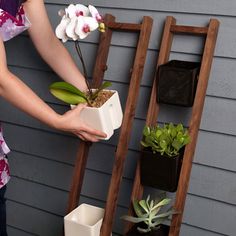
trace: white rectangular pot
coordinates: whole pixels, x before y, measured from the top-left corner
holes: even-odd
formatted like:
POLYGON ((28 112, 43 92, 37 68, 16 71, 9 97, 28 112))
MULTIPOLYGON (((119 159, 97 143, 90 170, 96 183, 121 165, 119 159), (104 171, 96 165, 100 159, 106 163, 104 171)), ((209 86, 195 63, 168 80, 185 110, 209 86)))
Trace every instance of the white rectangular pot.
POLYGON ((100 236, 100 229, 101 227, 104 214, 104 210, 105 209, 86 204, 82 204, 64 217, 64 224, 65 236, 100 236))
POLYGON ((109 90, 115 93, 99 108, 92 107, 88 107, 84 108, 80 114, 80 118, 90 126, 107 134, 107 137, 104 139, 107 140, 113 135, 115 129, 119 128, 120 127, 122 122, 123 114, 122 110, 118 93, 116 90, 109 90))

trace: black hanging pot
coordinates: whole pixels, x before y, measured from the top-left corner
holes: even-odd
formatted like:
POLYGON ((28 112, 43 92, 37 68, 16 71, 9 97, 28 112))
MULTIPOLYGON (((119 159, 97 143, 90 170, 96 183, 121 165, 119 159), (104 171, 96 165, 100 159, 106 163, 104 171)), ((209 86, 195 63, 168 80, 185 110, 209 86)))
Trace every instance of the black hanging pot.
POLYGON ((182 149, 180 153, 178 156, 170 157, 166 155, 161 155, 161 153, 153 153, 151 149, 147 148, 142 149, 142 153, 140 161, 141 181, 142 185, 147 186, 148 186, 162 190, 171 192, 175 192, 177 189, 178 181, 182 163, 183 151, 182 149))
POLYGON ((161 226, 157 229, 147 233, 140 233, 137 229, 137 225, 134 225, 131 229, 125 236, 168 236, 169 230, 169 226, 165 225, 159 225, 161 226))
POLYGON ((159 66, 157 73, 157 102, 162 103, 190 107, 193 105, 197 84, 199 71, 200 71, 200 62, 194 62, 175 60, 173 60, 159 66))

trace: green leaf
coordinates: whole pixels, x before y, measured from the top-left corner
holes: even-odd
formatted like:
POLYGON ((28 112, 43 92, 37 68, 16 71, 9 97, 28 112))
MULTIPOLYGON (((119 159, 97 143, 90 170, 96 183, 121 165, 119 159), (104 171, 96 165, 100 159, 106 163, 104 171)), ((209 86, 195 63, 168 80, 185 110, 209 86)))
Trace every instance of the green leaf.
POLYGON ((149 211, 150 209, 149 201, 150 199, 150 195, 148 195, 146 199, 146 204, 148 208, 149 211))
POLYGON ((157 207, 157 208, 151 210, 150 216, 151 220, 155 215, 158 215, 156 214, 160 211, 161 207, 157 207))
POLYGON ((70 92, 74 94, 76 94, 86 99, 87 100, 86 94, 81 91, 74 86, 66 82, 56 82, 52 84, 51 84, 49 88, 50 90, 51 91, 56 89, 57 91, 57 89, 62 90, 66 90, 64 91, 70 92))
POLYGON ((155 201, 151 200, 149 210, 153 208, 154 202, 155 201))
POLYGON ((167 198, 166 198, 162 200, 154 206, 152 210, 156 209, 157 208, 162 206, 167 205, 171 202, 171 199, 167 198))
POLYGON ((172 144, 173 148, 174 147, 178 152, 182 146, 182 143, 179 141, 175 139, 172 144))
POLYGON ((174 212, 175 211, 171 210, 166 212, 165 212, 154 217, 152 218, 154 219, 163 218, 171 216, 174 212))
POLYGON ((65 90, 57 89, 52 89, 50 90, 53 95, 60 100, 64 102, 69 104, 76 105, 80 103, 85 103, 87 102, 86 99, 80 96, 73 93, 69 92, 65 90))
POLYGON ((145 200, 141 200, 140 199, 139 204, 148 214, 149 210, 145 200))
POLYGON ((176 128, 177 132, 183 131, 184 129, 184 128, 182 124, 178 124, 176 128))
POLYGON ((143 135, 145 136, 149 136, 150 134, 150 128, 147 126, 145 126, 143 130, 143 135))
POLYGON ((137 200, 134 200, 133 203, 133 207, 135 212, 138 217, 142 217, 143 215, 143 213, 141 207, 140 208, 139 204, 137 200))

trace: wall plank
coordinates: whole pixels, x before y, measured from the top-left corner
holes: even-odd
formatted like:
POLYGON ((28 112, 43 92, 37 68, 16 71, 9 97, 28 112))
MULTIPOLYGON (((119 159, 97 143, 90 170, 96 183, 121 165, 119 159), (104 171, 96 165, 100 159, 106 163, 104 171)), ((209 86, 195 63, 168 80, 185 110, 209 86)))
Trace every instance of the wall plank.
POLYGON ((192 225, 197 226, 201 228, 210 230, 211 231, 220 233, 220 234, 232 236, 235 235, 235 225, 236 211, 236 207, 229 204, 222 203, 213 201, 209 199, 205 199, 195 196, 188 196, 185 209, 184 216, 184 221, 182 222, 187 222, 192 225), (226 219, 228 220, 221 220, 226 219))
MULTIPOLYGON (((236 5, 233 0, 228 0, 227 5, 222 1, 217 2, 217 3, 213 0, 206 0, 208 1, 199 0, 198 3, 191 1, 183 0, 179 0, 175 2, 162 0, 158 1, 158 5, 155 0, 149 0, 144 3, 142 0, 136 0, 128 2, 124 0, 114 1, 105 0, 101 0, 98 2, 95 0, 91 0, 89 3, 98 7, 112 8, 129 9, 136 9, 148 11, 152 10, 157 12, 162 11, 166 12, 168 11, 172 12, 191 13, 195 14, 199 13, 204 14, 229 15, 235 16, 235 11, 236 5)), ((69 0, 46 0, 45 3, 56 4, 63 4, 67 5, 71 3, 69 0)), ((84 0, 79 1, 83 4, 89 4, 84 0)))
MULTIPOLYGON (((44 184, 44 185, 21 178, 15 177, 16 174, 13 167, 11 180, 8 185, 7 192, 6 196, 8 200, 15 201, 19 203, 34 207, 35 208, 43 210, 43 211, 61 216, 65 216, 68 194, 66 191, 58 190, 55 185, 53 188, 44 184), (47 201, 45 201, 45 197, 47 197, 47 201)), ((21 167, 18 168, 21 169, 21 167)))
MULTIPOLYGON (((102 0, 98 1, 91 0, 90 4, 95 4, 103 14, 108 13, 112 14, 121 22, 139 23, 144 15, 150 16, 155 20, 147 57, 133 130, 125 167, 124 174, 113 231, 115 235, 122 235, 123 223, 119 217, 127 212, 136 162, 139 156, 140 141, 147 111, 150 93, 164 22, 167 15, 172 15, 177 18, 177 23, 201 26, 207 24, 210 18, 217 18, 221 23, 206 99, 192 172, 188 197, 184 214, 184 223, 181 230, 181 236, 235 236, 236 202, 235 196, 236 188, 235 182, 236 170, 235 157, 236 131, 234 123, 236 119, 235 106, 236 93, 235 74, 236 43, 232 36, 236 34, 235 29, 236 19, 235 14, 236 4, 234 0, 222 1, 204 0, 194 1, 179 0, 175 1, 161 0, 157 2, 153 0, 113 1, 102 0)), ((5 136, 12 150, 9 156, 12 172, 12 179, 7 190, 8 204, 8 212, 9 236, 20 236, 35 235, 50 236, 59 235, 62 229, 63 221, 72 172, 79 141, 75 136, 54 130, 23 114, 1 100, 0 105, 1 109, 0 118, 4 124, 5 136)), ((20 36, 6 43, 7 57, 10 70, 16 74, 53 108, 60 113, 65 112, 68 108, 49 94, 48 89, 49 84, 60 79, 42 60, 32 45, 27 33, 20 36)), ((112 169, 114 152, 115 152, 119 133, 119 129, 109 141, 102 141, 91 148, 82 191, 81 201, 104 207, 112 169)), ((111 81, 120 94, 123 108, 125 104, 137 36, 137 34, 114 32, 108 62, 108 70, 105 75, 105 79, 111 81)), ((171 59, 198 60, 202 50, 202 38, 175 36, 171 55, 171 59)), ((187 125, 191 109, 173 107, 166 105, 161 105, 158 121, 162 123, 169 122, 182 122, 187 125)), ((87 38, 81 44, 87 66, 91 76, 97 47, 98 34, 94 33, 87 38)), ((66 0, 46 0, 46 7, 54 29, 60 20, 56 12, 70 2, 66 0)), ((68 41, 65 45, 80 68, 73 42, 68 41)), ((146 192, 158 193, 160 191, 146 188, 146 192)), ((86 0, 80 2, 86 4, 86 0)), ((174 198, 175 194, 169 195, 174 198)))
POLYGON ((36 234, 30 233, 17 229, 10 226, 8 226, 7 229, 8 234, 11 236, 36 236, 36 234))
POLYGON ((183 224, 181 227, 180 234, 180 236, 189 236, 187 235, 196 236, 200 236, 198 235, 205 236, 223 236, 223 234, 219 234, 214 232, 207 231, 203 229, 198 228, 183 224))
POLYGON ((48 213, 35 208, 32 208, 26 205, 24 205, 11 201, 7 201, 7 208, 8 216, 7 221, 9 226, 13 226, 19 229, 21 229, 27 232, 32 232, 34 236, 35 235, 39 235, 41 236, 45 235, 58 236, 62 232, 63 218, 48 213))

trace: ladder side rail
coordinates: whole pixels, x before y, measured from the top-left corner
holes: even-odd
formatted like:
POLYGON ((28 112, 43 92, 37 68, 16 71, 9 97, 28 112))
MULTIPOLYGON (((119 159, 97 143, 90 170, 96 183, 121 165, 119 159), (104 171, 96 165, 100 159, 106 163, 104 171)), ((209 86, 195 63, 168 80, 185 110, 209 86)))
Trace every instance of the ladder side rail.
MULTIPOLYGON (((159 65, 164 63, 169 59, 170 51, 173 39, 173 35, 170 31, 171 26, 175 24, 176 22, 175 18, 168 16, 166 19, 164 29, 158 60, 157 65, 157 67, 156 72, 157 70, 159 65)), ((157 118, 159 110, 159 106, 156 102, 156 96, 157 92, 156 85, 156 74, 155 72, 152 88, 151 97, 150 99, 148 111, 146 123, 148 125, 154 124, 157 120, 157 118)), ((133 200, 137 199, 141 199, 141 198, 143 194, 143 186, 141 185, 140 178, 140 157, 137 163, 136 172, 135 174, 132 193, 131 195, 131 199, 128 214, 130 215, 134 215, 134 213, 132 205, 133 200)), ((125 234, 130 230, 133 225, 134 224, 130 222, 126 222, 125 227, 125 231, 124 229, 125 234)))
POLYGON ((99 87, 103 80, 105 72, 107 69, 107 65, 106 65, 108 57, 110 47, 112 36, 112 29, 109 27, 108 27, 110 23, 114 23, 115 22, 115 18, 113 15, 107 14, 106 14, 104 18, 104 22, 106 26, 106 30, 105 32, 100 34, 99 45, 97 51, 97 55, 94 67, 92 87, 95 88, 99 87))
POLYGON ((128 95, 126 103, 124 115, 119 138, 118 144, 113 167, 111 180, 110 183, 103 221, 100 233, 101 236, 108 236, 111 234, 112 230, 117 203, 119 191, 121 183, 125 160, 128 150, 128 145, 130 140, 132 127, 137 103, 140 85, 144 67, 151 32, 153 19, 144 15, 141 27, 134 63, 129 88, 128 95))
POLYGON ((185 149, 181 171, 179 181, 178 188, 176 194, 176 199, 174 207, 176 211, 181 213, 173 215, 170 228, 169 236, 178 236, 180 231, 185 203, 190 177, 193 159, 197 141, 198 132, 200 125, 204 104, 207 87, 211 68, 213 57, 216 41, 219 26, 219 22, 215 19, 211 19, 209 24, 202 60, 197 88, 189 126, 189 133, 191 138, 191 142, 187 145, 185 149))

